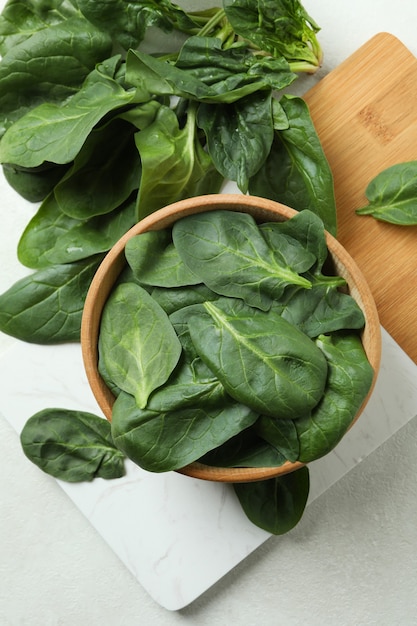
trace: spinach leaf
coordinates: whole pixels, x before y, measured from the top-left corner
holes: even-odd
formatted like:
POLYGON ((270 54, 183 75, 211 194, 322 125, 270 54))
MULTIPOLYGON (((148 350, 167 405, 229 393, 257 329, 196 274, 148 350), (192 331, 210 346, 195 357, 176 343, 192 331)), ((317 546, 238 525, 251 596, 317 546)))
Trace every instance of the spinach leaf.
POLYGON ((144 408, 151 392, 166 382, 177 363, 181 353, 181 345, 166 314, 144 289, 133 283, 125 283, 118 286, 111 294, 103 310, 99 343, 100 356, 108 373, 118 387, 134 396, 139 408, 144 408))
POLYGON ((151 295, 166 312, 169 315, 176 311, 191 305, 200 304, 206 301, 215 300, 220 296, 211 290, 204 284, 199 284, 197 285, 190 285, 185 287, 173 288, 162 288, 154 287, 151 291, 151 295))
POLYGON ((159 59, 138 50, 130 50, 127 56, 126 77, 127 83, 136 88, 135 100, 139 102, 149 100, 153 95, 162 96, 176 96, 201 102, 233 103, 241 98, 262 90, 281 89, 292 83, 296 78, 285 59, 259 58, 247 51, 246 46, 239 45, 232 48, 223 49, 221 39, 197 36, 186 40, 176 65, 164 59, 159 59))
POLYGON ((282 465, 286 460, 284 456, 279 451, 257 435, 255 425, 247 428, 238 434, 232 437, 223 444, 212 450, 199 459, 199 461, 210 466, 223 467, 277 467, 282 465))
POLYGON ((258 417, 249 408, 226 397, 216 404, 212 405, 199 404, 170 411, 151 410, 150 408, 140 409, 131 395, 121 392, 114 403, 112 417, 112 435, 117 447, 142 468, 148 471, 161 472, 178 469, 200 458, 203 454, 219 445, 241 430, 251 425, 258 417))
POLYGON ((136 207, 135 198, 128 201, 109 214, 88 219, 80 220, 70 217, 61 211, 54 195, 50 194, 44 201, 21 235, 18 245, 18 257, 21 263, 30 268, 37 269, 49 266, 75 262, 96 254, 108 251, 129 228, 136 223, 136 207))
POLYGON ((172 241, 171 230, 166 229, 157 231, 149 231, 133 237, 126 243, 125 250, 126 259, 139 283, 146 285, 169 288, 196 285, 202 281, 183 263, 172 241))
POLYGON ((190 106, 187 112, 187 122, 181 129, 177 117, 174 111, 168 107, 161 106, 153 123, 136 134, 136 145, 140 155, 142 166, 142 173, 138 199, 138 220, 156 210, 173 202, 192 196, 218 192, 223 181, 223 177, 217 172, 210 157, 200 144, 195 121, 195 108, 190 106))
POLYGON ((280 102, 289 120, 290 128, 275 132, 274 140, 269 154, 265 162, 257 173, 249 180, 249 192, 253 195, 263 196, 288 205, 298 210, 308 209, 317 214, 322 220, 326 229, 336 236, 337 223, 332 173, 311 119, 307 105, 301 98, 286 95, 281 98, 280 102))
POLYGON ((292 530, 300 520, 304 512, 310 490, 309 471, 307 467, 302 467, 295 471, 272 479, 249 483, 234 483, 234 490, 246 515, 254 524, 275 535, 280 535, 292 530))
POLYGON ((0 161, 27 167, 36 167, 46 161, 63 164, 73 161, 81 149, 87 137, 95 125, 108 113, 130 103, 134 94, 127 92, 113 77, 118 69, 119 57, 116 56, 98 65, 87 77, 79 90, 64 102, 59 104, 48 102, 40 105, 27 113, 13 124, 4 135, 0 144, 0 161))
POLYGON ((417 160, 396 164, 383 170, 370 182, 366 189, 366 194, 369 204, 355 211, 359 215, 371 215, 378 220, 398 225, 417 225, 417 160))
POLYGON ((321 270, 328 256, 328 251, 323 222, 320 217, 310 210, 304 209, 298 212, 290 219, 280 222, 266 222, 259 224, 259 229, 270 247, 275 250, 280 250, 284 245, 285 237, 288 243, 285 246, 287 263, 294 263, 298 272, 304 272, 310 269, 317 271, 321 270), (311 260, 315 258, 309 267, 305 260, 308 252, 311 260), (305 250, 302 254, 300 247, 305 250), (298 265, 303 258, 302 265, 298 265), (287 256, 291 253, 292 248, 291 257, 287 256))
POLYGON ((43 471, 59 479, 69 482, 90 481, 97 477, 105 479, 119 478, 125 474, 123 453, 116 448, 112 440, 110 423, 106 420, 90 413, 59 408, 49 408, 34 414, 26 423, 20 435, 21 445, 26 456, 43 471))
POLYGON ((126 50, 137 47, 143 40, 149 26, 155 26, 167 32, 172 31, 174 27, 185 31, 196 28, 196 23, 190 14, 184 11, 179 6, 167 0, 77 0, 78 7, 85 17, 102 30, 106 32, 126 50))
POLYGON ((281 420, 273 418, 269 416, 261 415, 256 424, 256 433, 282 454, 285 459, 294 462, 298 460, 300 448, 297 431, 293 420, 281 420))
POLYGON ((328 363, 329 371, 325 392, 320 402, 311 415, 294 420, 300 444, 300 450, 299 461, 306 463, 310 462, 328 453, 336 446, 348 429, 368 392, 373 378, 373 371, 367 359, 359 336, 355 334, 335 334, 331 336, 318 337, 317 344, 325 355, 328 363))
POLYGON ((68 169, 68 165, 58 165, 45 163, 36 168, 23 168, 9 164, 4 164, 2 168, 4 176, 11 187, 21 196, 25 199, 31 202, 39 202, 44 200, 48 194, 52 192, 55 186, 64 175, 68 169))
POLYGON ((8 0, 0 16, 0 54, 4 56, 8 51, 20 43, 27 40, 27 38, 37 32, 64 21, 72 17, 79 16, 78 12, 71 0, 49 0, 46 2, 42 0, 27 0, 23 2, 20 0, 8 0))
POLYGON ((298 0, 259 0, 255 2, 248 0, 224 0, 223 4, 226 15, 236 33, 245 39, 251 41, 260 49, 269 52, 275 56, 282 56, 291 62, 297 62, 307 70, 315 68, 320 65, 322 54, 316 35, 320 29, 298 0))
POLYGON ((249 180, 259 169, 269 154, 274 134, 271 111, 271 92, 265 91, 249 95, 231 104, 200 104, 197 123, 206 133, 208 150, 218 171, 226 178, 236 182, 242 193, 247 193, 249 180))
POLYGON ((230 298, 222 298, 214 302, 205 302, 202 311, 195 309, 189 324, 191 337, 198 354, 219 379, 230 395, 240 402, 247 404, 255 411, 279 418, 292 419, 308 414, 317 404, 323 395, 327 374, 327 362, 321 350, 303 333, 272 310, 265 312, 247 306, 241 301, 230 298))
MULTIPOLYGON (((206 37, 200 36, 189 37, 184 43, 175 62, 175 67, 186 71, 187 75, 202 81, 206 85, 214 88, 218 94, 228 93, 235 89, 237 94, 241 90, 241 97, 245 97, 244 90, 250 85, 250 80, 258 86, 256 92, 268 88, 279 90, 289 86, 297 77, 290 69, 288 62, 281 56, 254 55, 252 50, 243 41, 226 48, 218 37, 206 37)), ((250 93, 254 93, 251 88, 250 93)))
MULTIPOLYGON (((76 92, 83 82, 89 72, 94 70, 95 65, 111 53, 111 39, 85 20, 76 16, 33 33, 26 33, 16 45, 12 45, 4 55, 0 64, 0 136, 26 113, 45 102, 49 112, 55 109, 53 103, 62 103, 76 92)), ((17 163, 14 159, 7 157, 1 161, 17 163)), ((19 147, 19 133, 14 138, 19 147)), ((10 156, 15 153, 11 149, 10 156)))
POLYGON ((14 283, 7 291, 0 295, 0 331, 30 343, 53 344, 64 342, 79 341, 81 320, 85 297, 93 276, 103 257, 99 256, 75 263, 51 266, 40 270, 14 283))
POLYGON ((140 160, 134 140, 135 127, 124 121, 116 118, 109 123, 92 131, 77 155, 71 168, 55 187, 54 194, 61 211, 74 218, 83 219, 109 213, 118 207, 129 198, 133 191, 137 191, 140 185, 141 167, 140 160))
POLYGON ((330 333, 344 329, 362 329, 365 323, 363 312, 352 296, 339 290, 341 283, 340 277, 330 277, 318 274, 304 274, 311 281, 312 287, 308 292, 307 298, 305 290, 297 288, 287 290, 279 303, 273 305, 274 310, 278 312, 288 321, 296 326, 307 335, 312 338, 316 337, 322 334, 330 333))
MULTIPOLYGON (((295 284, 307 289, 311 286, 310 282, 288 266, 285 256, 281 255, 279 250, 271 250, 262 236, 253 217, 247 214, 236 212, 230 218, 230 213, 216 210, 183 218, 174 224, 172 234, 174 244, 185 264, 211 289, 221 295, 241 298, 248 304, 264 310, 270 309, 273 299, 281 295, 288 284, 295 284)), ((306 270, 310 265, 312 256, 307 253, 304 259, 306 270)))

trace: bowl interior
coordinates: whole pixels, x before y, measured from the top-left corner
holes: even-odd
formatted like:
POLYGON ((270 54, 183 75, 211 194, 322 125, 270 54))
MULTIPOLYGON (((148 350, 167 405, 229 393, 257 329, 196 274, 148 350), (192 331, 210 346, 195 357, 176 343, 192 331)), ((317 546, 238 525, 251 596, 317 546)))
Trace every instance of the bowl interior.
MULTIPOLYGON (((100 376, 98 369, 98 341, 101 316, 104 305, 114 285, 126 263, 124 253, 126 242, 134 236, 149 230, 158 230, 172 226, 178 219, 194 213, 220 209, 250 213, 258 222, 287 220, 297 212, 286 206, 267 199, 237 194, 214 194, 187 199, 170 205, 151 214, 136 224, 117 242, 104 259, 94 277, 87 295, 84 307, 81 330, 81 345, 84 364, 88 381, 97 402, 107 419, 111 420, 112 408, 115 398, 100 376)), ((381 353, 381 336, 378 314, 372 294, 361 271, 348 253, 332 235, 325 233, 330 256, 336 272, 346 280, 350 293, 360 306, 365 316, 365 325, 362 335, 362 342, 368 359, 374 371, 373 382, 367 396, 352 423, 356 421, 363 410, 372 392, 379 369, 381 353)), ((245 482, 270 478, 287 473, 301 467, 301 463, 286 462, 281 467, 249 468, 223 468, 213 467, 194 462, 177 471, 199 479, 226 482, 245 482)))

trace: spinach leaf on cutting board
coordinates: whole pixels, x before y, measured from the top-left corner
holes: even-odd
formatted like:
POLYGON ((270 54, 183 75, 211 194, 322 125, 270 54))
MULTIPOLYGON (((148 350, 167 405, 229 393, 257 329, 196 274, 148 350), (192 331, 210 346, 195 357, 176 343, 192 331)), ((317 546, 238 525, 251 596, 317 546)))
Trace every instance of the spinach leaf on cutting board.
POLYGON ((369 204, 356 210, 357 215, 370 215, 378 220, 398 225, 410 226, 417 225, 417 160, 396 164, 380 172, 369 184, 366 189, 366 196, 369 204))

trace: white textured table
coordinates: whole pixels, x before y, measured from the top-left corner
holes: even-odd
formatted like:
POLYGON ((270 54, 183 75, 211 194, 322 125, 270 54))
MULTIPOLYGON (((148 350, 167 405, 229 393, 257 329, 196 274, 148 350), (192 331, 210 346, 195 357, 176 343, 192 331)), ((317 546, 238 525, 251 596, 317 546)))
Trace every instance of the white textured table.
MULTIPOLYGON (((332 454, 313 465, 311 502, 300 525, 285 537, 273 538, 247 523, 228 488, 192 480, 178 475, 152 476, 130 465, 128 475, 121 480, 84 485, 61 485, 32 466, 22 455, 16 433, 29 415, 48 405, 97 411, 83 374, 78 346, 55 348, 30 346, 0 335, 0 377, 1 381, 0 422, 0 625, 115 625, 192 623, 197 624, 346 624, 415 624, 417 615, 415 558, 417 554, 417 500, 415 487, 417 419, 417 368, 384 332, 382 369, 375 392, 361 420, 332 454)), ((391 3, 379 2, 377 15, 370 0, 348 3, 316 1, 303 3, 322 27, 321 40, 326 56, 320 76, 310 77, 298 85, 300 94, 378 31, 391 31, 417 55, 414 27, 417 10, 412 0, 401 4, 401 14, 391 3)), ((16 240, 35 209, 16 195, 0 177, 1 233, 0 292, 26 271, 16 262, 16 240)))

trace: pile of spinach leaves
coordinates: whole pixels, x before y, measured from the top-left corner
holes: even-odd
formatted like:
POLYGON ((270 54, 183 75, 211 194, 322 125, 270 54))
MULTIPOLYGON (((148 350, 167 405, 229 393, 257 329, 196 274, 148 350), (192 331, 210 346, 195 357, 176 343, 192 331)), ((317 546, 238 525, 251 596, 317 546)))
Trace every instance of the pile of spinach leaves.
MULTIPOLYGON (((313 72, 320 66, 322 53, 317 38, 318 26, 297 0, 223 0, 222 6, 189 12, 168 0, 26 0, 8 0, 0 18, 0 159, 7 182, 24 198, 40 205, 19 239, 18 258, 31 272, 0 295, 0 331, 26 341, 44 344, 78 340, 84 300, 92 278, 105 253, 138 220, 161 207, 182 198, 220 191, 226 179, 235 181, 240 191, 277 200, 300 210, 308 209, 321 218, 329 231, 336 235, 336 217, 332 175, 303 98, 288 95, 288 89, 300 72, 313 72), (167 33, 167 50, 147 52, 147 39, 152 39, 155 29, 167 33)), ((117 477, 123 474, 123 460, 105 421, 96 425, 94 415, 60 409, 46 409, 30 418, 21 435, 24 452, 45 471, 63 480, 90 480, 96 476, 117 477)), ((301 516, 308 493, 308 470, 303 468, 292 475, 253 485, 235 486, 246 514, 256 523, 276 533, 288 531, 301 516)), ((236 460, 245 444, 244 431, 232 436, 217 449, 232 445, 236 460)), ((303 277, 304 283, 296 288, 302 309, 302 291, 311 277, 303 277)), ((213 401, 226 393, 218 388, 208 395, 213 401)), ((269 415, 256 436, 266 437, 269 415)), ((252 408, 239 424, 254 420, 252 408)), ((323 344, 321 354, 339 350, 323 344)), ((307 442, 310 434, 300 430, 298 438, 307 442)), ((262 291, 258 295, 264 304, 270 298, 262 291)), ((298 314, 284 303, 290 317, 298 314)), ((201 295, 201 285, 191 289, 201 295)), ((318 288, 327 294, 325 283, 318 288)), ((275 313, 285 320, 283 310, 275 313)))
POLYGON ((99 371, 116 398, 112 414, 112 436, 117 447, 142 468, 155 472, 175 470, 197 460, 223 466, 278 466, 287 460, 308 463, 328 453, 346 432, 370 388, 373 374, 358 333, 364 326, 364 314, 354 299, 340 289, 346 285, 343 277, 324 274, 327 248, 322 220, 306 209, 288 221, 259 224, 247 213, 217 210, 181 218, 171 230, 151 231, 128 240, 126 247, 127 268, 104 306, 99 335, 99 371))
POLYGON ((168 0, 106 0, 27 0, 9 0, 0 16, 0 158, 6 179, 21 196, 41 205, 23 232, 18 245, 18 258, 31 272, 0 295, 0 330, 27 342, 56 343, 78 340, 83 305, 90 280, 102 258, 126 230, 144 216, 169 203, 195 195, 219 192, 226 180, 235 181, 242 193, 265 196, 299 209, 309 209, 320 215, 329 231, 337 232, 332 176, 304 100, 286 93, 300 72, 314 72, 320 65, 322 52, 316 36, 319 28, 298 0, 223 0, 223 6, 188 12, 168 0), (145 52, 156 31, 167 33, 167 50, 145 52))
MULTIPOLYGON (((128 240, 125 251, 127 263, 103 310, 99 339, 99 371, 115 397, 111 425, 98 417, 55 409, 42 411, 29 419, 20 436, 25 454, 45 471, 65 480, 90 480, 96 476, 120 477, 124 455, 149 472, 175 471, 195 461, 219 467, 279 467, 288 461, 306 464, 330 452, 348 430, 372 383, 373 373, 358 335, 364 324, 364 314, 354 299, 345 291, 345 279, 326 271, 328 253, 322 220, 309 210, 303 210, 286 222, 257 224, 250 214, 216 210, 180 219, 171 229, 144 233, 128 240)), ((303 514, 309 492, 309 470, 305 464, 291 473, 257 483, 236 483, 233 487, 247 517, 259 526, 274 534, 283 534, 295 526, 303 514)))

